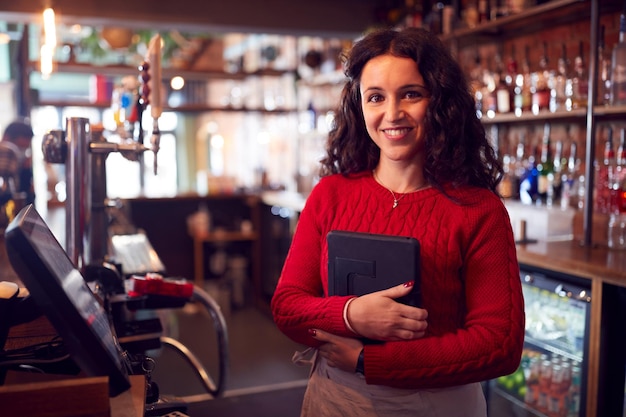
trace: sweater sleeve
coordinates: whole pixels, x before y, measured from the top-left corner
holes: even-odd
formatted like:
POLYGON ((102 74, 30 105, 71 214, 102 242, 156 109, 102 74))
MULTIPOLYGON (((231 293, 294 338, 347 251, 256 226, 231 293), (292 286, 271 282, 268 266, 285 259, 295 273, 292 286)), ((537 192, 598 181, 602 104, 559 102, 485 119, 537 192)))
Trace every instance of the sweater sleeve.
MULTIPOLYGON (((460 309, 460 325, 452 331, 430 332, 423 338, 410 341, 390 342, 365 346, 365 374, 368 383, 407 388, 435 388, 481 381, 512 373, 519 367, 524 337, 524 306, 514 240, 508 213, 499 199, 492 195, 478 205, 483 208, 462 208, 463 216, 458 216, 458 224, 454 224, 452 219, 448 219, 449 239, 442 239, 443 228, 438 230, 439 248, 444 244, 445 250, 440 251, 448 257, 459 256, 461 268, 457 273, 464 287, 464 299, 465 307, 460 309)), ((437 303, 455 302, 451 300, 438 299, 437 303)))
POLYGON ((309 329, 316 328, 339 335, 354 337, 355 335, 346 327, 343 317, 344 304, 352 297, 327 296, 327 286, 323 284, 321 272, 324 263, 322 251, 324 235, 317 222, 317 216, 325 212, 323 205, 328 204, 330 190, 322 181, 312 191, 301 214, 274 294, 271 301, 271 307, 274 320, 278 328, 294 341, 310 346, 318 346, 320 343, 308 334, 309 329))

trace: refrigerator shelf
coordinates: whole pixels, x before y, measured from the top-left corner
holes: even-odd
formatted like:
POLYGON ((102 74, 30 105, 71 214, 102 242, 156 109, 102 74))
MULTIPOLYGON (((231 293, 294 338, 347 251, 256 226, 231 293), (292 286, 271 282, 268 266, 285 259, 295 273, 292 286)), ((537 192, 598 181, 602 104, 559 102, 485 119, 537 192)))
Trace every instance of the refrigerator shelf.
POLYGON ((547 415, 542 413, 534 408, 528 405, 523 401, 516 396, 508 392, 504 389, 499 387, 497 383, 493 383, 491 387, 491 393, 500 396, 508 402, 515 404, 516 409, 520 411, 515 413, 515 417, 548 417, 547 415))
POLYGON ((540 340, 526 334, 525 339, 525 343, 529 344, 542 350, 547 351, 578 362, 583 362, 583 356, 581 351, 577 352, 573 351, 571 344, 557 340, 545 341, 540 340))

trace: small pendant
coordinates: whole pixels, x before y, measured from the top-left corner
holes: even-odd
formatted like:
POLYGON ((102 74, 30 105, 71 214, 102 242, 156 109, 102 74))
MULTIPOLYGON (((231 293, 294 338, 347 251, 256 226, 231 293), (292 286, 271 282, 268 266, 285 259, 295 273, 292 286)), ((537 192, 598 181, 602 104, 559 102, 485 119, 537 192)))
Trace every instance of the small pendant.
POLYGON ((395 209, 398 205, 398 200, 396 199, 394 199, 393 205, 392 209, 395 209))

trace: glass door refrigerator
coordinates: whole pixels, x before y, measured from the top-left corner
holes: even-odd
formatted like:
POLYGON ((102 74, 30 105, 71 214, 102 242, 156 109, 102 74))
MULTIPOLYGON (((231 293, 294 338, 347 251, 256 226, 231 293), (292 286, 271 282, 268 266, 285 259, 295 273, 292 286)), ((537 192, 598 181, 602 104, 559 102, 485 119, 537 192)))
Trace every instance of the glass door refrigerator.
POLYGON ((586 362, 589 343, 589 323, 592 298, 590 281, 576 277, 526 266, 521 266, 520 274, 525 302, 526 324, 525 343, 520 367, 513 373, 488 382, 484 385, 488 402, 489 417, 525 417, 529 416, 548 417, 580 417, 585 415, 586 405, 586 362))

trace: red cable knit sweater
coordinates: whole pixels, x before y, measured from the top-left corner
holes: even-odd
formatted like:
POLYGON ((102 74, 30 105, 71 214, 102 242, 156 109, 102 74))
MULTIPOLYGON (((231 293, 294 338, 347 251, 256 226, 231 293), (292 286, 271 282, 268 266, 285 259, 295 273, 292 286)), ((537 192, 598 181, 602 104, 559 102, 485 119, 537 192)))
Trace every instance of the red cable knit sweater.
POLYGON ((273 318, 279 329, 296 342, 311 346, 320 344, 307 333, 310 328, 317 328, 342 336, 355 337, 345 324, 342 315, 344 306, 349 297, 327 297, 327 253, 326 234, 333 229, 412 236, 421 241, 421 283, 423 306, 428 312, 428 327, 426 337, 415 340, 365 345, 365 373, 367 383, 414 389, 445 387, 490 379, 513 372, 519 366, 524 336, 524 313, 519 270, 511 224, 505 207, 496 195, 484 189, 468 188, 463 191, 450 191, 451 195, 463 199, 467 204, 457 204, 433 187, 407 194, 394 210, 392 194, 376 182, 369 172, 347 178, 340 175, 324 177, 313 190, 302 213, 272 301, 273 318))

